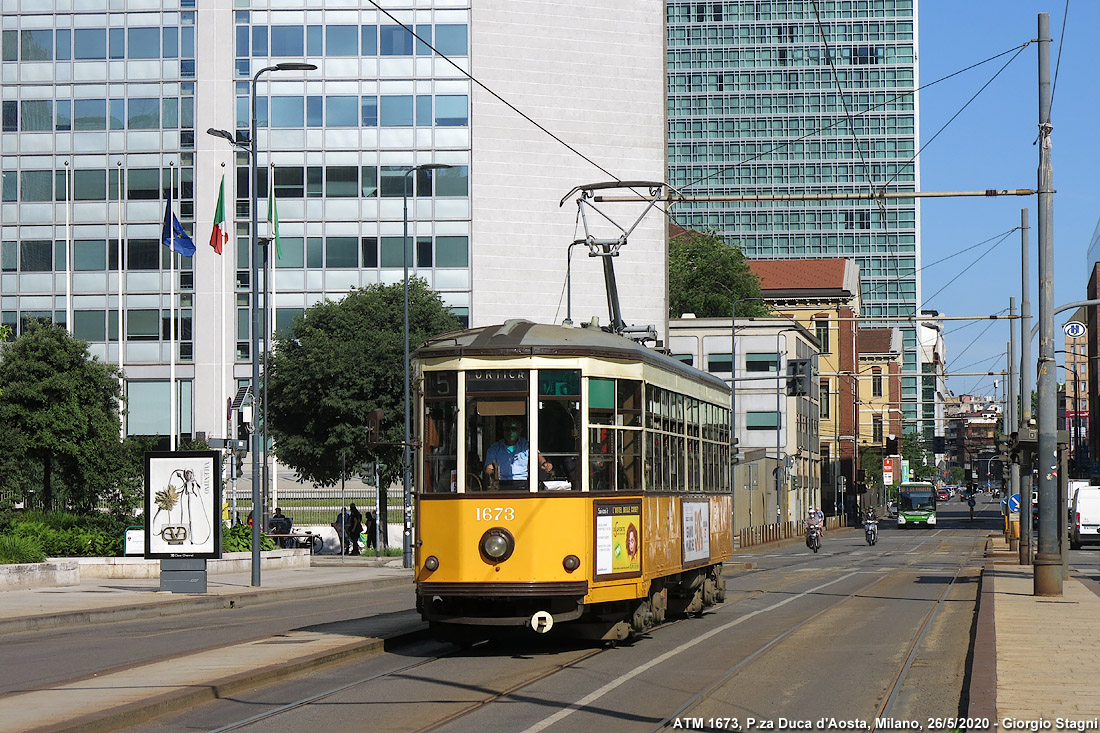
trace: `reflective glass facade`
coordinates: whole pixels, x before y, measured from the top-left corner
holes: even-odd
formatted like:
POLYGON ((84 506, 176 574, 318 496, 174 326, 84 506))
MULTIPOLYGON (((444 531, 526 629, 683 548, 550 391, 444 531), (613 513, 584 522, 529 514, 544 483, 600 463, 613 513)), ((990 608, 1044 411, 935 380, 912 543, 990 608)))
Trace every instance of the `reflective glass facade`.
MULTIPOLYGON (((908 192, 919 190, 919 166, 912 161, 918 148, 916 41, 916 0, 733 0, 702 2, 667 1, 669 183, 689 195, 865 194, 871 191, 908 192)), ((868 201, 699 202, 677 205, 676 221, 687 228, 716 231, 752 259, 852 257, 859 262, 866 325, 898 326, 898 322, 874 322, 873 316, 915 315, 920 302, 919 210, 917 200, 901 198, 880 203, 868 201)), ((902 326, 904 354, 903 400, 906 419, 918 419, 918 350, 915 329, 902 326)))

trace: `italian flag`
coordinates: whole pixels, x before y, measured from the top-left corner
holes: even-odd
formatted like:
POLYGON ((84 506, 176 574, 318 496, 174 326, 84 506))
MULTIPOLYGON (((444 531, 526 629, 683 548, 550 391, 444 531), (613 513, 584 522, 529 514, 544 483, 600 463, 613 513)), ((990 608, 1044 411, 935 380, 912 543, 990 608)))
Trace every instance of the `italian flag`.
POLYGON ((213 230, 210 239, 210 246, 215 250, 216 254, 222 254, 223 245, 228 241, 228 233, 226 228, 224 206, 224 175, 223 173, 213 224, 213 230))

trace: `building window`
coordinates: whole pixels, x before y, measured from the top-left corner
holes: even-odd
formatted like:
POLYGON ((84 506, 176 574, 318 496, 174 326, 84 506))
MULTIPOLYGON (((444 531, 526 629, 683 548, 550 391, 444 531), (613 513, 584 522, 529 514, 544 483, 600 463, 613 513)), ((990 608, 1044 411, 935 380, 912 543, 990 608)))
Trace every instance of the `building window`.
POLYGON ((815 334, 820 343, 820 353, 824 354, 830 352, 829 330, 829 320, 825 318, 815 319, 815 334))
POLYGON ((831 413, 831 396, 829 380, 821 380, 819 387, 819 406, 820 408, 819 417, 823 419, 829 418, 831 413))
POLYGON ((873 370, 872 383, 872 397, 883 397, 883 383, 881 371, 880 369, 873 370))
POLYGON ((712 372, 732 372, 732 353, 712 353, 706 355, 707 371, 712 372))
POLYGON ((872 418, 872 442, 877 445, 881 445, 883 441, 883 419, 881 415, 874 415, 872 418))
POLYGON ((780 425, 779 418, 779 413, 775 411, 750 411, 746 413, 746 429, 751 430, 778 430, 780 425))
POLYGON ((773 352, 771 353, 748 353, 745 358, 746 368, 746 372, 764 372, 773 373, 777 372, 778 366, 778 354, 773 352))

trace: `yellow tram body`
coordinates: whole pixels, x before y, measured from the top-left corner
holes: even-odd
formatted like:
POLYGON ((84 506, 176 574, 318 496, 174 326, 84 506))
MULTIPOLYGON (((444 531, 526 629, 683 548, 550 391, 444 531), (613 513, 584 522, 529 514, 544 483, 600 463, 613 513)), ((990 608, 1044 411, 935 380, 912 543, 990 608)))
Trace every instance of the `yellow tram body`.
POLYGON ((511 321, 507 324, 438 337, 416 352, 417 431, 415 553, 417 605, 423 617, 442 633, 466 630, 483 635, 492 627, 527 627, 543 633, 564 626, 581 635, 610 640, 625 638, 663 620, 666 614, 693 613, 725 597, 720 565, 732 555, 728 388, 720 380, 621 337, 597 331, 511 321))

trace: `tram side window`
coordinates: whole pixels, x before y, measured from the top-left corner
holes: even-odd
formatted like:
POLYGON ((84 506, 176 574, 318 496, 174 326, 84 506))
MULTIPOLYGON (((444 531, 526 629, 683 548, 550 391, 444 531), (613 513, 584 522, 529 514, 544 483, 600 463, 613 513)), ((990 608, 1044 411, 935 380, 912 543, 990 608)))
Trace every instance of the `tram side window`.
POLYGON ((488 369, 466 371, 466 468, 465 491, 528 491, 530 484, 528 478, 531 467, 528 414, 529 370, 488 369))
POLYGON ((539 490, 579 490, 581 486, 579 473, 581 430, 580 401, 581 376, 579 370, 554 370, 539 370, 538 426, 539 455, 553 467, 548 471, 540 469, 539 478, 539 490))
POLYGON ((642 487, 642 394, 640 381, 632 380, 621 380, 590 378, 588 382, 589 392, 589 488, 593 491, 639 491, 642 487))
POLYGON ((457 492, 457 411, 457 373, 453 371, 440 372, 426 372, 424 377, 425 403, 422 424, 422 438, 424 467, 422 490, 426 492, 457 492))

